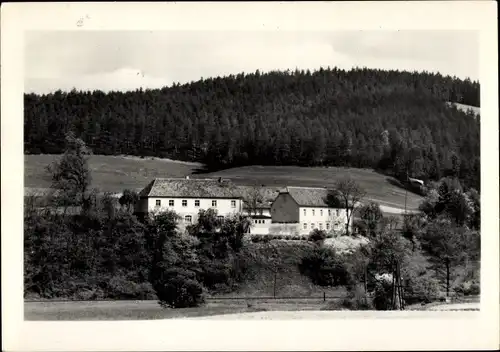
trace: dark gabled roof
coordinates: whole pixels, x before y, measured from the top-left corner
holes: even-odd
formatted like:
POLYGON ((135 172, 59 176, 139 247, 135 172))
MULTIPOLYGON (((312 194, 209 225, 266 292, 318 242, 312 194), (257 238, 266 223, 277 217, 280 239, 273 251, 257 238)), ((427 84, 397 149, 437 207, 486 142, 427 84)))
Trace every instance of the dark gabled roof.
POLYGON ((139 194, 140 197, 171 197, 175 198, 179 197, 194 198, 241 198, 241 194, 233 184, 227 181, 216 179, 190 179, 168 178, 157 178, 148 184, 139 194))
POLYGON ((272 219, 272 216, 264 215, 250 215, 250 218, 255 219, 272 219))
POLYGON ((329 207, 328 202, 327 204, 328 189, 324 188, 298 187, 287 187, 279 192, 281 193, 288 193, 296 201, 299 206, 310 207, 329 207))

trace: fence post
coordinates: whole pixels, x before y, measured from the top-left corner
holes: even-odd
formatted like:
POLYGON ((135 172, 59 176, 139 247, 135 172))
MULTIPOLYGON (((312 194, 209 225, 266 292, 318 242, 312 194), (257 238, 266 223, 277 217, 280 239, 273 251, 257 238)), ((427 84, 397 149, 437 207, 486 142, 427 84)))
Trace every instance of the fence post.
POLYGON ((273 298, 276 298, 276 285, 277 275, 277 271, 275 268, 274 279, 273 295, 273 298))
POLYGON ((324 290, 323 295, 323 301, 326 302, 326 294, 324 290))

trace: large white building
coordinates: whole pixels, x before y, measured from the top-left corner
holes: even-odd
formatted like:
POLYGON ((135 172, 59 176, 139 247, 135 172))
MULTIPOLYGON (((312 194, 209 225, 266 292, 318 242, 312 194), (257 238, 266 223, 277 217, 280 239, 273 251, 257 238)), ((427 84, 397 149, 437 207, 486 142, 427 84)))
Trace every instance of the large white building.
POLYGON ((186 177, 185 179, 179 178, 158 178, 149 183, 144 189, 139 192, 139 201, 136 207, 136 213, 152 213, 170 210, 175 211, 181 218, 182 225, 188 225, 196 222, 200 210, 214 209, 221 218, 237 213, 247 215, 250 219, 251 225, 249 230, 250 234, 268 234, 272 220, 271 213, 271 205, 278 193, 279 189, 270 187, 256 187, 236 185, 227 180, 221 179, 199 179, 186 177))
POLYGON ((175 211, 181 218, 182 225, 188 225, 196 222, 200 210, 214 209, 220 218, 239 213, 249 216, 251 223, 250 234, 285 233, 307 235, 314 229, 326 230, 326 232, 344 230, 347 218, 345 209, 334 208, 329 206, 327 200, 328 190, 324 188, 290 187, 281 190, 271 187, 258 187, 259 201, 255 202, 256 187, 234 185, 229 181, 221 179, 157 178, 148 184, 139 194, 139 201, 136 206, 136 213, 151 213, 169 210, 175 211))
POLYGON ((218 216, 223 217, 233 214, 242 212, 243 208, 243 202, 242 197, 234 187, 229 183, 220 179, 198 179, 158 178, 148 184, 139 194, 139 201, 136 207, 136 212, 141 213, 148 213, 165 211, 170 210, 175 211, 181 218, 183 224, 190 224, 197 221, 199 210, 213 209, 217 211, 218 216))
MULTIPOLYGON (((271 212, 273 224, 295 224, 298 232, 302 235, 308 234, 314 229, 323 230, 327 232, 334 231, 344 231, 347 220, 347 214, 345 208, 336 208, 329 205, 327 200, 328 194, 328 189, 324 188, 296 187, 287 187, 281 190, 272 205, 271 212)), ((352 216, 348 227, 352 228, 352 216)))

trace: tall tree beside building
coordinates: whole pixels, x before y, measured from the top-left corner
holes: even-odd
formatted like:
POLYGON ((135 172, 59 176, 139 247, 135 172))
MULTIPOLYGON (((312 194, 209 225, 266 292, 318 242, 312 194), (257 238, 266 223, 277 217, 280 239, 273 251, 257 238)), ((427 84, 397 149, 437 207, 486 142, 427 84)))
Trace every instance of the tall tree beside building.
POLYGON ((350 234, 349 233, 349 229, 353 213, 356 207, 360 206, 360 201, 365 197, 366 193, 359 185, 356 181, 348 178, 337 181, 333 189, 329 191, 327 202, 333 207, 338 207, 340 206, 344 208, 346 212, 346 222, 345 227, 346 235, 350 234))
POLYGON ((57 193, 57 199, 60 205, 65 206, 74 205, 86 208, 90 207, 91 196, 89 192, 91 181, 91 175, 88 163, 88 158, 91 153, 90 149, 86 145, 81 139, 75 137, 74 133, 70 132, 66 135, 66 148, 64 153, 61 158, 48 166, 47 170, 50 174, 52 181, 52 187, 57 193))

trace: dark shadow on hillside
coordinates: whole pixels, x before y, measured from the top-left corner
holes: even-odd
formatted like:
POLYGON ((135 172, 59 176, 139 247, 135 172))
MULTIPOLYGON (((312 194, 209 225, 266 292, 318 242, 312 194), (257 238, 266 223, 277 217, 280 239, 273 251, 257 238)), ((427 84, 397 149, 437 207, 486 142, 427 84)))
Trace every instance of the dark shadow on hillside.
POLYGON ((196 169, 192 170, 192 174, 195 175, 200 174, 204 174, 212 172, 209 168, 204 165, 203 167, 195 168, 196 169))
POLYGON ((205 165, 205 164, 201 167, 195 168, 192 172, 193 175, 204 174, 216 172, 225 170, 237 167, 240 167, 237 165, 233 165, 225 167, 220 167, 205 165))
POLYGON ((409 193, 419 196, 421 196, 423 195, 419 193, 410 187, 405 185, 401 182, 395 179, 390 177, 386 177, 385 180, 390 184, 408 192, 409 193))

